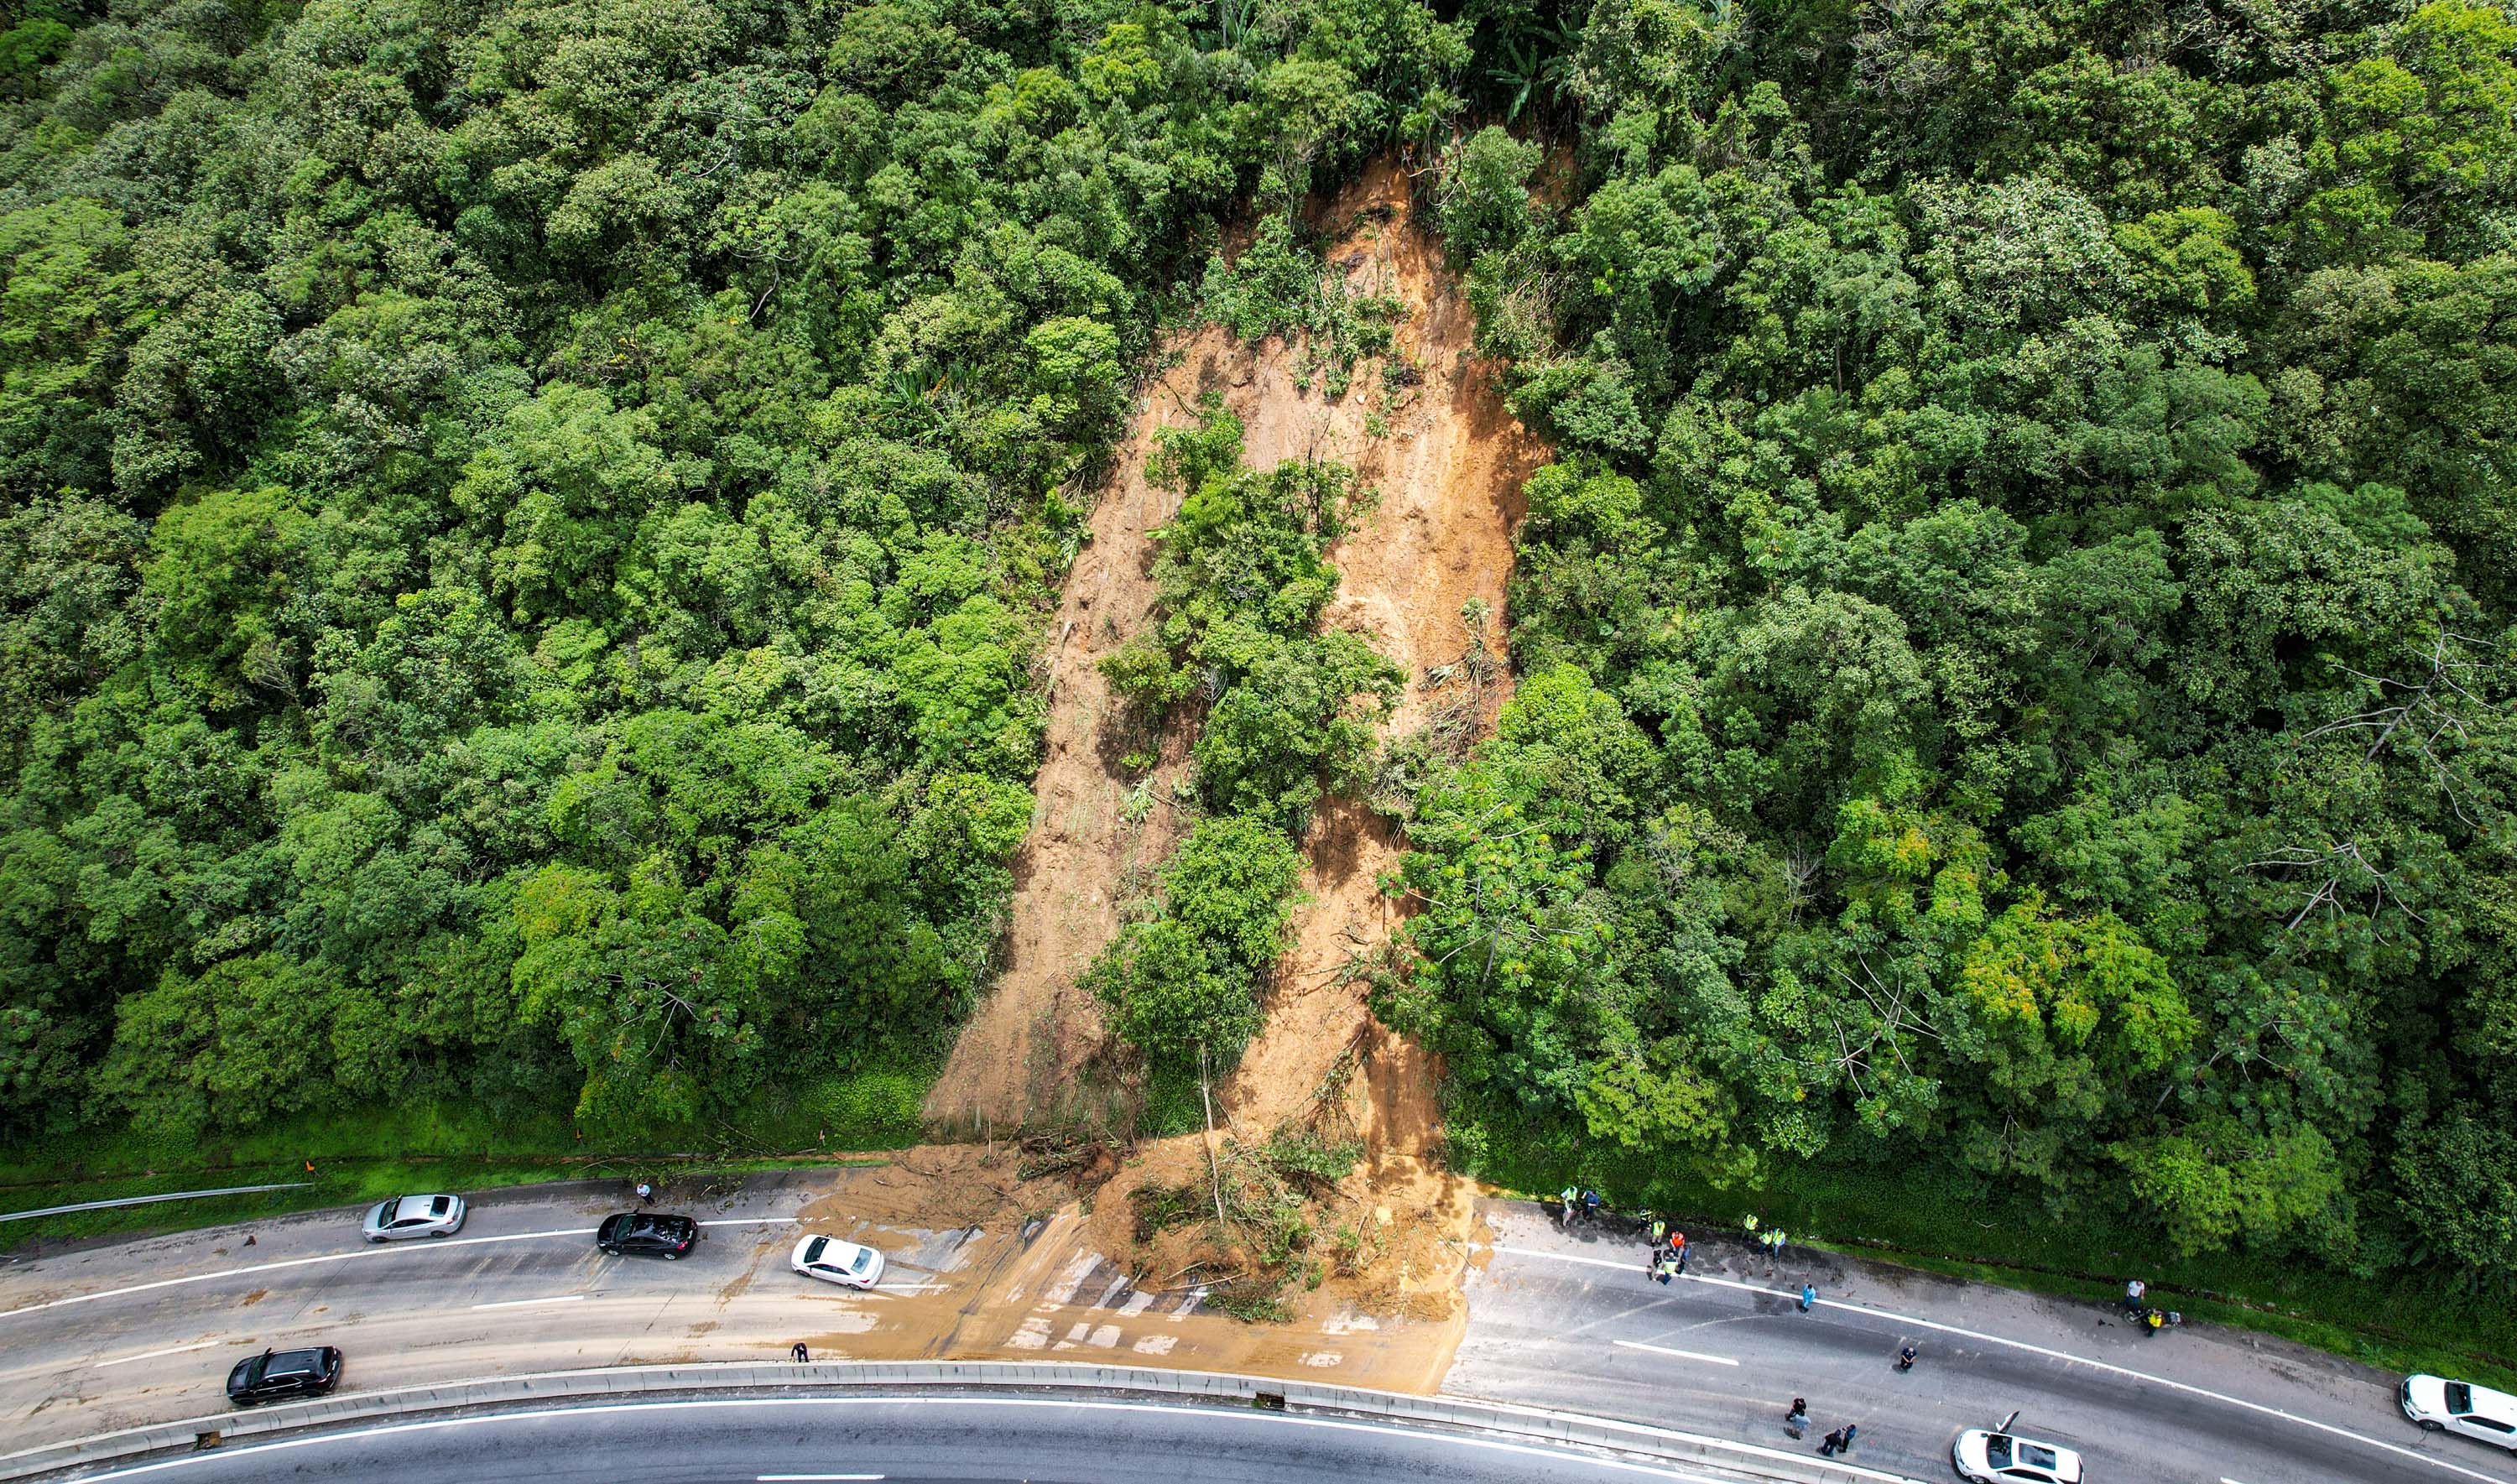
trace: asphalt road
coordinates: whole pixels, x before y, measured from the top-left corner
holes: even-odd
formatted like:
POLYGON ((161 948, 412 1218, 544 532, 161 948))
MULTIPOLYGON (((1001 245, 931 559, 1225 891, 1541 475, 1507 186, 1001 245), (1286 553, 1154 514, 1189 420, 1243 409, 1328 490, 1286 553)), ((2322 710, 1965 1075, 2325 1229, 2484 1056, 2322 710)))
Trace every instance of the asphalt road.
POLYGON ((1965 1427, 1995 1425, 2018 1408, 2017 1431, 2079 1449, 2094 1484, 2504 1484, 2517 1479, 2517 1461, 2481 1443, 2422 1434, 2394 1408, 2394 1378, 2282 1341, 2197 1325, 2144 1336, 2101 1306, 2043 1298, 1796 1250, 1771 1264, 1733 1233, 1693 1233, 1688 1276, 1665 1288, 1645 1277, 1642 1242, 1627 1230, 1557 1232, 1551 1217, 1526 1203, 1480 1203, 1496 1243, 1493 1260, 1470 1279, 1471 1325, 1444 1389, 1454 1393, 1627 1419, 1785 1447, 1780 1420, 1795 1395, 1810 1400, 1813 1428, 1801 1447, 1848 1421, 1859 1424, 1856 1463, 1925 1477, 1948 1475, 1948 1444, 1965 1427), (1895 1371, 1896 1351, 1912 1341, 1921 1353, 1912 1372, 1895 1371), (1803 1315, 1796 1299, 1804 1281, 1818 1290, 1819 1303, 1803 1315))
MULTIPOLYGON (((522 1372, 619 1364, 775 1357, 802 1337, 822 1356, 988 1354, 1276 1372, 1349 1382, 1367 1344, 1421 1348, 1441 1327, 1357 1319, 1298 1334, 1189 1313, 1194 1300, 1141 1293, 1044 1237, 1031 1249, 964 1232, 893 1233, 883 1293, 857 1296, 785 1272, 799 1211, 834 1190, 832 1175, 756 1178, 716 1204, 672 1203, 710 1223, 699 1252, 683 1263, 607 1257, 592 1249, 591 1227, 619 1202, 610 1187, 492 1193, 480 1199, 461 1237, 365 1248, 349 1213, 312 1213, 242 1227, 178 1234, 0 1263, 0 1452, 225 1410, 219 1382, 234 1360, 262 1348, 330 1340, 346 1349, 350 1391, 522 1372)), ((2021 1409, 2020 1429, 2081 1449, 2097 1484, 2517 1484, 2517 1461, 2470 1440, 2422 1435, 2393 1410, 2392 1378, 2284 1342, 2195 1325, 2156 1337, 2135 1336, 2108 1311, 1795 1251, 1776 1272, 1728 1234, 1698 1234, 1689 1279, 1667 1289, 1647 1282, 1632 1236, 1559 1232, 1532 1206, 1489 1201, 1481 1208, 1496 1247, 1471 1279, 1469 1323, 1443 1388, 1460 1395, 1632 1419, 1776 1446, 1788 1398, 1810 1398, 1815 1436, 1848 1420, 1861 1423, 1858 1462, 1922 1477, 1946 1477, 1949 1438, 2021 1409), (1923 1349, 1913 1373, 1895 1373, 1893 1352, 1909 1338, 1923 1349), (1822 1295, 1810 1316, 1790 1301, 1805 1277, 1822 1295)))
POLYGON ((458 1237, 369 1246, 358 1241, 355 1216, 333 1211, 100 1247, 0 1265, 0 1451, 224 1410, 223 1377, 236 1359, 268 1347, 335 1342, 348 1353, 345 1386, 353 1390, 500 1373, 689 1358, 694 1329, 757 1335, 756 1354, 768 1357, 846 1299, 782 1272, 796 1213, 818 1191, 798 1183, 760 1181, 730 1204, 685 1209, 709 1223, 694 1256, 678 1262, 604 1255, 592 1246, 592 1227, 619 1203, 616 1193, 574 1190, 495 1193, 478 1198, 458 1237), (753 1291, 750 1280, 763 1267, 782 1280, 753 1291))
POLYGON ((1715 1476, 1657 1468, 1482 1438, 1344 1420, 1144 1403, 961 1397, 805 1398, 628 1404, 426 1421, 178 1459, 92 1478, 151 1479, 173 1484, 258 1484, 274 1477, 343 1484, 465 1484, 529 1477, 538 1484, 794 1484, 814 1480, 1089 1481, 1093 1484, 1178 1484, 1187 1479, 1266 1484, 1332 1479, 1437 1480, 1462 1484, 1577 1484, 1655 1478, 1721 1483, 1715 1476))

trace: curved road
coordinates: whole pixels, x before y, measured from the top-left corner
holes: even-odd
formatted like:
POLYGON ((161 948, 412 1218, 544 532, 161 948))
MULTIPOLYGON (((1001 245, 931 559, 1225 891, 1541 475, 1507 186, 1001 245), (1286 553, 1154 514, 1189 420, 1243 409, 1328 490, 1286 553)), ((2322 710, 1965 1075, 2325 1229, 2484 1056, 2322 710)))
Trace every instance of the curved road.
POLYGON ((92 1480, 151 1479, 170 1484, 257 1484, 284 1471, 292 1479, 342 1484, 475 1484, 478 1479, 531 1477, 543 1484, 799 1484, 804 1481, 1083 1480, 1120 1484, 1180 1484, 1183 1479, 1274 1484, 1355 1478, 1409 1478, 1473 1484, 1572 1484, 1657 1479, 1720 1483, 1711 1476, 1472 1436, 1339 1420, 1149 1403, 947 1396, 897 1398, 792 1398, 621 1404, 430 1420, 183 1458, 94 1476, 92 1480))
POLYGON ((1645 1281, 1637 1241, 1604 1231, 1562 1234, 1525 1203, 1481 1202, 1494 1246, 1469 1285, 1469 1323, 1446 1374, 1437 1365, 1453 1335, 1441 1325, 1341 1314, 1295 1327, 1245 1327, 1194 1312, 1194 1295, 1140 1293, 1093 1263, 1054 1222, 1042 1234, 877 1231, 893 1261, 880 1293, 863 1296, 795 1279, 784 1266, 801 1212, 878 1171, 758 1178, 701 1215, 711 1223, 698 1253, 680 1264, 606 1257, 591 1249, 590 1228, 616 1199, 608 1186, 485 1195, 460 1238, 367 1249, 356 1240, 354 1213, 316 1214, 0 1262, 0 1452, 221 1411, 220 1379, 234 1360, 269 1344, 341 1343, 352 1390, 630 1362, 774 1358, 801 1337, 822 1357, 1003 1356, 1285 1374, 1349 1384, 1392 1384, 1372 1367, 1414 1357, 1453 1394, 1627 1419, 1784 1447, 1777 1420, 1791 1395, 1809 1397, 1816 1433, 1849 1420, 1861 1423, 1860 1463, 1923 1477, 1945 1476, 1949 1437, 2021 1408, 2020 1429, 2083 1450, 2097 1484, 2517 1484, 2517 1460, 2469 1440, 2422 1435, 2394 1412, 2391 1377, 2277 1340, 2197 1325, 2154 1339, 2134 1336, 2102 1309, 1797 1251, 1776 1268, 1726 1234, 1698 1237, 1689 1278, 1667 1288, 1645 1281), (1900 1376, 1889 1362, 1904 1339, 1921 1344, 1922 1364, 1900 1376), (1822 1296, 1807 1316, 1789 1298, 1807 1278, 1822 1296))

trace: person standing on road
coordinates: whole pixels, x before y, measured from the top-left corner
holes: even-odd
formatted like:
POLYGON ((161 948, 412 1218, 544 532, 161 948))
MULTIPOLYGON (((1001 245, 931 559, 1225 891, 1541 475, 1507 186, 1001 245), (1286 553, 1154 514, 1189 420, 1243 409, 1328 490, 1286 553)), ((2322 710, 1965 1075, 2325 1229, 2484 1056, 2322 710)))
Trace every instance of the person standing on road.
POLYGON ((1849 1447, 1849 1436, 1846 1429, 1840 1428, 1831 1431, 1825 1435, 1818 1451, 1821 1456, 1833 1457, 1840 1451, 1849 1447))
POLYGON ((1807 1402, 1805 1398, 1795 1397, 1784 1420, 1784 1427, 1788 1436, 1796 1440, 1803 1437, 1809 1421, 1807 1414, 1807 1402))
POLYGON ((1573 1185, 1568 1184, 1559 1194, 1559 1230, 1568 1230, 1573 1220, 1578 1202, 1578 1191, 1573 1185))
POLYGON ((1595 1189, 1586 1187, 1582 1193, 1584 1220, 1589 1223, 1597 1223, 1601 1204, 1600 1195, 1595 1189))
POLYGON ((635 1190, 638 1203, 642 1208, 650 1204, 653 1199, 653 1186, 651 1182, 643 1179, 636 1183, 635 1190))
POLYGON ((2147 1284, 2142 1280, 2136 1278, 2127 1281, 2125 1285, 2123 1307, 2128 1314, 2137 1313, 2143 1304, 2147 1290, 2147 1284))
POLYGON ((1812 1311, 1816 1295, 1813 1285, 1805 1282, 1798 1302, 1799 1312, 1806 1314, 1812 1311))
POLYGON ((1649 1243, 1654 1248, 1661 1246, 1668 1228, 1668 1222, 1665 1216, 1656 1213, 1652 1217, 1649 1228, 1649 1243))
POLYGON ((798 1363, 805 1363, 809 1361, 808 1345, 804 1342, 798 1341, 791 1348, 791 1358, 798 1363))
POLYGON ((1848 1454, 1853 1451, 1856 1437, 1857 1433, 1857 1423, 1848 1423, 1842 1430, 1841 1452, 1848 1454))
POLYGON ((1688 1251, 1688 1245, 1685 1232, 1673 1230, 1669 1236, 1669 1247, 1675 1257, 1675 1265, 1677 1273, 1682 1276, 1685 1274, 1688 1251))

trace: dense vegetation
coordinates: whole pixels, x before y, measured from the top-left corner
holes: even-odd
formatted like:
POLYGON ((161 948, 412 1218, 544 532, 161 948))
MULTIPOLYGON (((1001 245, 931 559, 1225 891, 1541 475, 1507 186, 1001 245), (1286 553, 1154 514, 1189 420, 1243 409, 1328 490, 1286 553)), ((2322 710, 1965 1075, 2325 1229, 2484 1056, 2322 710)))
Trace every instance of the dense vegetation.
MULTIPOLYGON (((764 1084, 920 1056, 951 1031, 989 958, 1037 764, 1038 703, 1025 663, 1137 366, 1163 319, 1193 308, 1327 328, 1372 348, 1372 315, 1283 290, 1316 278, 1277 228, 1272 279, 1207 274, 1224 216, 1301 198, 1325 174, 1455 116, 1465 35, 1406 0, 1163 9, 1109 0, 31 0, 0 42, 0 1132, 136 1125, 176 1139, 431 1097, 619 1128, 713 1118, 764 1084)), ((1303 805, 1253 708, 1211 745, 1217 785, 1273 817, 1303 805)))
MULTIPOLYGON (((2517 1280, 2517 868, 2509 816, 2517 698, 2517 22, 2494 5, 2289 0, 1595 1, 1121 4, 1114 0, 32 1, 0 38, 0 1132, 244 1130, 287 1115, 427 1097, 628 1125, 713 1116, 767 1082, 931 1051, 987 970, 1040 735, 1027 659, 1135 373, 1170 319, 1302 332, 1326 391, 1387 342, 1389 306, 1325 293, 1291 208, 1378 148, 1409 148, 1517 411, 1561 450, 1531 486, 1510 613, 1518 689, 1496 738, 1462 762, 1403 740, 1374 798, 1409 814, 1415 963, 1383 1003, 1447 1053, 1465 1156, 1495 1127, 1609 1141, 1699 1181, 1932 1166, 1935 1182, 2152 1224, 2176 1243, 2517 1280), (1219 223, 1248 212, 1250 246, 1218 264, 1219 223)), ((1387 666, 1315 627, 1334 581, 1319 553, 1360 491, 1340 468, 1243 469, 1228 417, 1171 439, 1157 468, 1186 498, 1163 544, 1163 618, 1109 672, 1139 707, 1195 706, 1198 827, 1094 981, 1157 1059, 1246 1036, 1320 787, 1361 788, 1387 666)))
POLYGON ((1560 460, 1531 482, 1510 618, 1520 687, 1492 742, 1416 795, 1408 880, 1421 963, 1386 1005, 1450 1056, 1467 1141, 1571 1127, 1702 1179, 1929 1167, 1940 1195, 2077 1221, 2146 1220, 2190 1252, 2227 1247, 2517 1284, 2517 864, 2509 815, 2517 732, 2517 24, 2488 4, 1685 4, 1602 0, 1560 31, 1507 6, 1478 34, 1513 106, 1578 145, 1563 156, 1490 127, 1449 155, 1439 210, 1518 412, 1558 442, 1560 460))

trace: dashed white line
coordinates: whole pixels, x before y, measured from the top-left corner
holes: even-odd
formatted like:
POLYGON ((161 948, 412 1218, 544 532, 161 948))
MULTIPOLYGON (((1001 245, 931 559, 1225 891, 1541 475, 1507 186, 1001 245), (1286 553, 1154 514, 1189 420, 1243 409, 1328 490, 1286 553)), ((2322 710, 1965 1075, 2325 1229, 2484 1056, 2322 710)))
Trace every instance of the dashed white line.
MULTIPOLYGON (((594 1228, 570 1228, 391 1245, 281 1260, 154 1281, 43 1301, 0 1312, 0 1320, 107 1298, 313 1265, 363 1259, 380 1259, 441 1251, 461 1247, 572 1237, 591 1237, 594 1228)), ((714 1219, 698 1223, 704 1226, 790 1224, 800 1218, 792 1216, 765 1216, 753 1218, 714 1219)))
POLYGON ((583 1301, 589 1295, 582 1293, 477 1303, 470 1306, 475 1310, 502 1309, 527 1306, 583 1301))
POLYGON ((447 1239, 424 1244, 399 1245, 314 1255, 167 1279, 28 1304, 0 1313, 2 1319, 128 1294, 320 1264, 363 1259, 380 1260, 471 1246, 564 1237, 592 1235, 593 1228, 538 1231, 484 1237, 447 1239))
POLYGON ((222 1343, 219 1339, 209 1339, 191 1344, 140 1353, 96 1363, 93 1369, 104 1369, 144 1360, 196 1351, 222 1343))
MULTIPOLYGON (((1902 1314, 1869 1305, 1819 1297, 1816 1306, 1877 1317, 2034 1354, 2232 1406, 2352 1441, 2487 1484, 2505 1484, 2500 1478, 2356 1431, 2277 1408, 2170 1378, 2008 1337, 1902 1314)), ((1639 1273, 1640 1264, 1497 1244, 1495 1251, 1639 1273)), ((1681 1275, 1680 1281, 1703 1284, 1798 1301, 1800 1293, 1709 1275, 1681 1275)))
POLYGON ((1737 1359, 1622 1339, 1612 1341, 1616 1346, 1663 1355, 1733 1367, 1740 1365, 1737 1359))
POLYGON ((768 1473, 754 1476, 758 1484, 799 1484, 803 1481, 879 1481, 885 1479, 885 1475, 878 1473, 768 1473))

